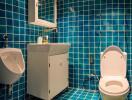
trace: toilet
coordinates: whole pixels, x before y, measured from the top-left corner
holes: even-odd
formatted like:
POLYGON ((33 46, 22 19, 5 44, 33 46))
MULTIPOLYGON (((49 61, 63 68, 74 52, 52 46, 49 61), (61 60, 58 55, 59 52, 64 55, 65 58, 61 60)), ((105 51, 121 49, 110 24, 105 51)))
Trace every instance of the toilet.
POLYGON ((101 77, 99 83, 99 90, 101 94, 102 99, 105 100, 125 100, 127 97, 129 90, 129 85, 128 81, 126 77, 127 65, 127 54, 126 52, 122 52, 120 48, 116 46, 111 46, 107 48, 103 51, 105 52, 101 52, 100 61, 101 66, 100 64, 101 77))

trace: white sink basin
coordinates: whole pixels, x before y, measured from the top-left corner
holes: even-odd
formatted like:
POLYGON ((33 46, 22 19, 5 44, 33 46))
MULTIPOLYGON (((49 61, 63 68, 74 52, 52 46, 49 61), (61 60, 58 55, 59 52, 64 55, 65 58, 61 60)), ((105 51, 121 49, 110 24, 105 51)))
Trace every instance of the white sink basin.
POLYGON ((21 50, 20 49, 12 48, 4 48, 0 49, 0 83, 3 84, 12 84, 17 81, 25 70, 24 60, 22 54, 21 50))
POLYGON ((29 44, 28 47, 29 51, 36 52, 36 51, 39 52, 44 52, 50 54, 48 55, 53 55, 62 54, 68 52, 68 50, 70 46, 70 44, 66 43, 48 43, 46 44, 29 44))

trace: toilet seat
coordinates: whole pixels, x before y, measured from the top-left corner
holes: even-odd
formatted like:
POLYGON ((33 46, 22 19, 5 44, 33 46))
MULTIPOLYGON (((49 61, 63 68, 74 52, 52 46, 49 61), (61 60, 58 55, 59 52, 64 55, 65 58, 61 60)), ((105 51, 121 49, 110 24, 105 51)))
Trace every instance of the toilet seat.
POLYGON ((122 52, 120 48, 116 46, 111 46, 107 48, 104 50, 105 51, 101 53, 101 57, 100 60, 101 58, 100 62, 101 60, 100 65, 101 75, 102 77, 109 76, 120 76, 125 78, 126 77, 126 73, 127 67, 126 68, 127 64, 126 62, 127 60, 127 54, 126 52, 122 52))
POLYGON ((118 95, 123 94, 129 91, 129 85, 127 79, 123 77, 115 76, 107 76, 109 77, 104 77, 100 79, 99 86, 100 91, 101 91, 110 95, 118 95))

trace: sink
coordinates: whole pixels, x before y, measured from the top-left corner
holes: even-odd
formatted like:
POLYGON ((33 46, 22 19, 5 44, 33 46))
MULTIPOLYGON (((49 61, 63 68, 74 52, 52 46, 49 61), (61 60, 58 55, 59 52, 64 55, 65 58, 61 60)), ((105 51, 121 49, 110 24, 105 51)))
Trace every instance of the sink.
POLYGON ((47 55, 53 55, 62 54, 68 52, 68 48, 70 47, 70 44, 66 43, 52 43, 42 44, 30 43, 32 44, 28 44, 28 47, 29 51, 36 52, 34 51, 40 52, 44 52, 49 54, 47 55))
POLYGON ((8 85, 12 84, 17 81, 25 70, 25 66, 24 61, 22 54, 21 49, 13 48, 4 48, 0 49, 0 83, 3 84, 10 84, 8 85))

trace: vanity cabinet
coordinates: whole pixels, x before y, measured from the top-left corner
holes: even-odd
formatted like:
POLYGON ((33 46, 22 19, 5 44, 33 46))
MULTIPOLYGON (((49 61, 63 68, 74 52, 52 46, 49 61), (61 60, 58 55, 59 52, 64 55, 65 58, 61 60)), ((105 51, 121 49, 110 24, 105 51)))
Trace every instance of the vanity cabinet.
POLYGON ((50 65, 49 70, 49 84, 50 96, 51 98, 55 96, 57 94, 63 90, 67 87, 68 87, 68 60, 67 62, 68 58, 67 53, 65 54, 63 54, 52 56, 49 57, 49 65, 50 63, 49 67, 50 65))
MULTIPOLYGON (((38 47, 31 45, 29 45, 28 48, 28 58, 27 75, 27 93, 34 96, 39 98, 42 99, 46 100, 50 100, 66 88, 67 88, 69 83, 68 80, 68 48, 63 50, 60 52, 56 51, 58 52, 53 51, 55 52, 53 53, 49 46, 49 50, 47 50, 47 53, 44 48, 48 47, 45 45, 38 47)), ((57 50, 57 47, 56 48, 57 50)))

